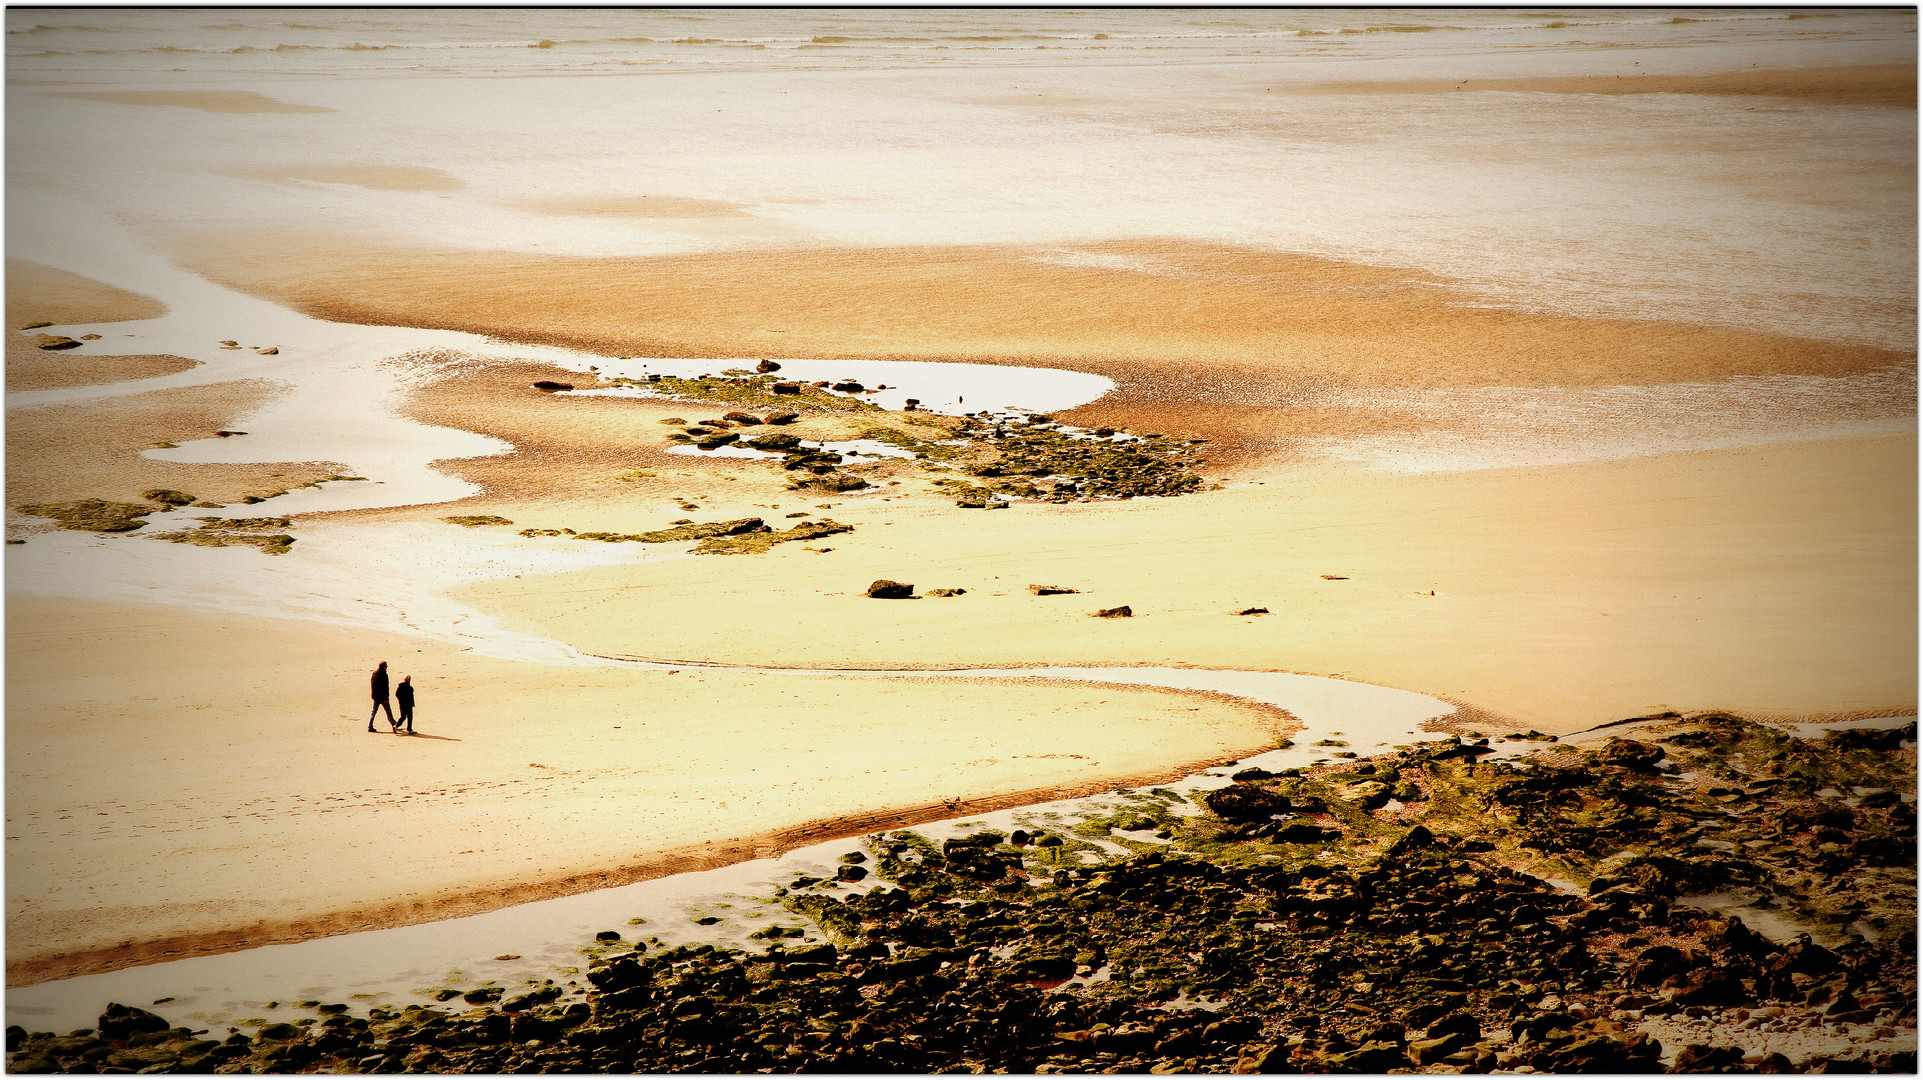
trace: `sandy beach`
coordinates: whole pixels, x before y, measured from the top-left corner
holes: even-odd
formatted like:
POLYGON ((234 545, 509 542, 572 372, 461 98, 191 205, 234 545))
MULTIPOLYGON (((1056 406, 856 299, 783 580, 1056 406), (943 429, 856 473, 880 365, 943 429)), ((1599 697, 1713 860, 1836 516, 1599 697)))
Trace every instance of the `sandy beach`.
MULTIPOLYGON (((16 41, 9 124, 28 151, 85 121, 157 165, 148 191, 91 146, 71 168, 22 153, 8 261, 8 701, 8 985, 471 913, 991 807, 1166 780, 1270 746, 1296 729, 1287 714, 1221 695, 1095 684, 890 677, 903 669, 1148 666, 1316 674, 1439 697, 1473 730, 1565 733, 1670 709, 1798 719, 1912 714, 1916 707, 1914 43, 1869 16, 1841 45, 1769 27, 1664 53, 1661 25, 1570 61, 1499 59, 1497 27, 1453 62, 1376 35, 1353 63, 1219 55, 1030 67, 1030 58, 796 68, 792 101, 760 70, 544 71, 374 67, 332 84, 266 43, 201 79, 89 72, 16 41), (1015 366, 1099 375, 1114 386, 1051 414, 1063 424, 1199 439, 1192 495, 962 507, 951 482, 987 482, 934 456, 849 459, 862 489, 794 491, 780 459, 703 455, 670 437, 741 402, 546 393, 541 379, 606 390, 651 362, 716 373, 760 360, 967 364, 968 411, 1008 406, 994 372, 1015 366), (685 546, 571 539, 754 517, 777 529, 826 519, 853 530, 750 554, 681 556, 685 546), (72 532, 20 506, 141 498, 162 488, 202 501, 121 536, 72 532), (195 518, 287 517, 290 553, 154 543, 195 518), (421 687, 419 735, 366 734, 367 672, 382 658, 421 687), (456 103, 475 130, 408 143, 408 125, 456 103), (1757 181, 1726 167, 1759 145, 1778 146, 1757 181), (866 597, 877 578, 913 584, 913 602, 866 597), (537 115, 576 120, 550 147, 537 115), (48 351, 35 334, 97 336, 48 351), (1611 67, 1650 62, 1631 90, 1611 67)), ((806 413, 785 432, 829 444, 860 437, 871 415, 806 413)), ((565 62, 566 42, 488 63, 565 62)))

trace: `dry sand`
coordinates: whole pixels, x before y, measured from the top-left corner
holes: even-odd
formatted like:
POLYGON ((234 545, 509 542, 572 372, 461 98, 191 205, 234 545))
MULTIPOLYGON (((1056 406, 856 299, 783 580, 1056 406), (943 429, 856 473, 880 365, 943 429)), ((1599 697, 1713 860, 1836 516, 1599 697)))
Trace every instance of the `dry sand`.
MULTIPOLYGON (((767 854, 800 843, 954 815, 942 798, 981 809, 1109 788, 1120 779, 1168 779, 1239 753, 1268 747, 1291 727, 1280 714, 1227 699, 1076 683, 1022 685, 712 671, 615 670, 486 660, 420 639, 150 606, 13 597, 8 605, 8 985, 204 952, 451 916, 767 854), (365 733, 368 671, 380 657, 420 687, 416 737, 365 733)), ((767 608, 755 620, 770 637, 787 636, 785 613, 767 608)), ((698 614, 662 611, 650 619, 660 634, 698 614)))

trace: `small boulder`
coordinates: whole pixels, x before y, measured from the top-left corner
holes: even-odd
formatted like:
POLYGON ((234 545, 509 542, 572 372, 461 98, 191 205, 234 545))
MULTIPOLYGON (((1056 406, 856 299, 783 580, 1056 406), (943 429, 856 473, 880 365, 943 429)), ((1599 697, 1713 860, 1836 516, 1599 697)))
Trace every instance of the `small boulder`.
POLYGON ((773 394, 782 395, 799 395, 802 391, 802 384, 795 382, 779 382, 771 385, 769 389, 773 394))
POLYGON ((1265 821, 1278 814, 1288 813, 1293 808, 1288 798, 1270 789, 1246 784, 1233 784, 1226 787, 1211 790, 1202 797, 1203 805, 1212 813, 1228 821, 1265 821))
POLYGON ((277 355, 279 351, 277 347, 266 347, 254 350, 261 355, 277 355))
POLYGON ((80 340, 85 341, 97 340, 101 339, 102 335, 98 334, 82 334, 80 340))
POLYGON ((833 384, 832 389, 839 392, 854 393, 859 393, 864 391, 864 385, 856 381, 848 380, 833 384))
POLYGON ((1123 618, 1132 617, 1132 608, 1126 604, 1118 607, 1098 610, 1092 617, 1107 618, 1123 618))
POLYGON ((926 595, 933 597, 950 597, 964 595, 967 590, 960 588, 944 588, 931 590, 926 595))
POLYGON ((1660 745, 1613 737, 1602 752, 1603 760, 1609 764, 1625 768, 1640 770, 1652 769, 1666 754, 1660 745))
POLYGON ((1240 610, 1234 614, 1241 616, 1248 616, 1268 614, 1270 610, 1265 607, 1251 607, 1240 610))
POLYGON ((1078 594, 1080 590, 1072 588, 1058 586, 1036 585, 1032 584, 1027 587, 1035 596, 1078 594))
POLYGON ((66 336, 46 334, 37 334, 33 340, 38 348, 45 350, 65 350, 79 347, 82 342, 66 336))
POLYGON ((744 445, 760 450, 771 452, 784 452, 796 449, 800 443, 800 437, 785 433, 768 433, 744 440, 744 445))
POLYGON ((914 599, 913 585, 879 578, 868 587, 866 594, 869 598, 900 599, 914 599))
POLYGON ((781 366, 778 362, 764 359, 758 363, 756 369, 758 373, 763 374, 772 373, 781 370, 781 366))
POLYGON ((135 1034, 167 1030, 171 1026, 165 1019, 155 1014, 138 1008, 117 1003, 110 1003, 98 1019, 97 1026, 100 1036, 105 1039, 120 1040, 135 1034))
POLYGON ((574 385, 551 380, 540 380, 532 384, 532 388, 549 392, 574 390, 574 385))
POLYGON ((768 415, 765 419, 765 423, 778 426, 792 423, 799 419, 799 414, 794 412, 776 412, 768 415))
POLYGON ((724 414, 723 419, 744 426, 758 426, 764 422, 758 417, 741 411, 731 411, 724 414))

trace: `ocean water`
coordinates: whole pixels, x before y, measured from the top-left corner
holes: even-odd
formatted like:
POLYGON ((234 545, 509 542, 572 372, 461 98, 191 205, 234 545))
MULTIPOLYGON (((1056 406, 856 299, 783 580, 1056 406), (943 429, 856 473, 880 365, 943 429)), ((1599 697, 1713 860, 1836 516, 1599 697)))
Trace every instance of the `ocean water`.
POLYGON ((1203 240, 1428 269, 1472 283, 1498 302, 1563 312, 1682 319, 1909 348, 1915 340, 1915 112, 1901 109, 1697 95, 1395 94, 1324 92, 1334 85, 1394 80, 1663 73, 1915 63, 1916 12, 1897 9, 1419 9, 1191 10, 170 10, 12 9, 7 12, 9 218, 55 213, 46 198, 72 199, 149 238, 220 228, 302 228, 442 247, 588 255, 656 254, 799 245, 1023 243, 1050 260, 1085 258, 1076 245, 1120 238, 1203 240), (216 112, 59 95, 122 92, 250 92, 309 112, 216 112))

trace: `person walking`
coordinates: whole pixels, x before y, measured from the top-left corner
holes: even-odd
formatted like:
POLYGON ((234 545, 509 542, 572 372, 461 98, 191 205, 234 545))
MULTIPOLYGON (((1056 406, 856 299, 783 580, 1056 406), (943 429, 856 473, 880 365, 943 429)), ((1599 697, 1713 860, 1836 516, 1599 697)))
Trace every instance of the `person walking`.
POLYGON ((395 690, 395 699, 400 708, 400 723, 396 726, 397 733, 404 726, 407 734, 414 734, 412 723, 413 718, 414 690, 411 684, 411 675, 402 678, 395 690))
POLYGON ((382 660, 372 674, 371 681, 371 690, 373 705, 370 711, 367 730, 371 733, 375 731, 374 716, 382 710, 386 710, 389 723, 397 731, 399 727, 389 701, 389 679, 386 662, 382 660))

